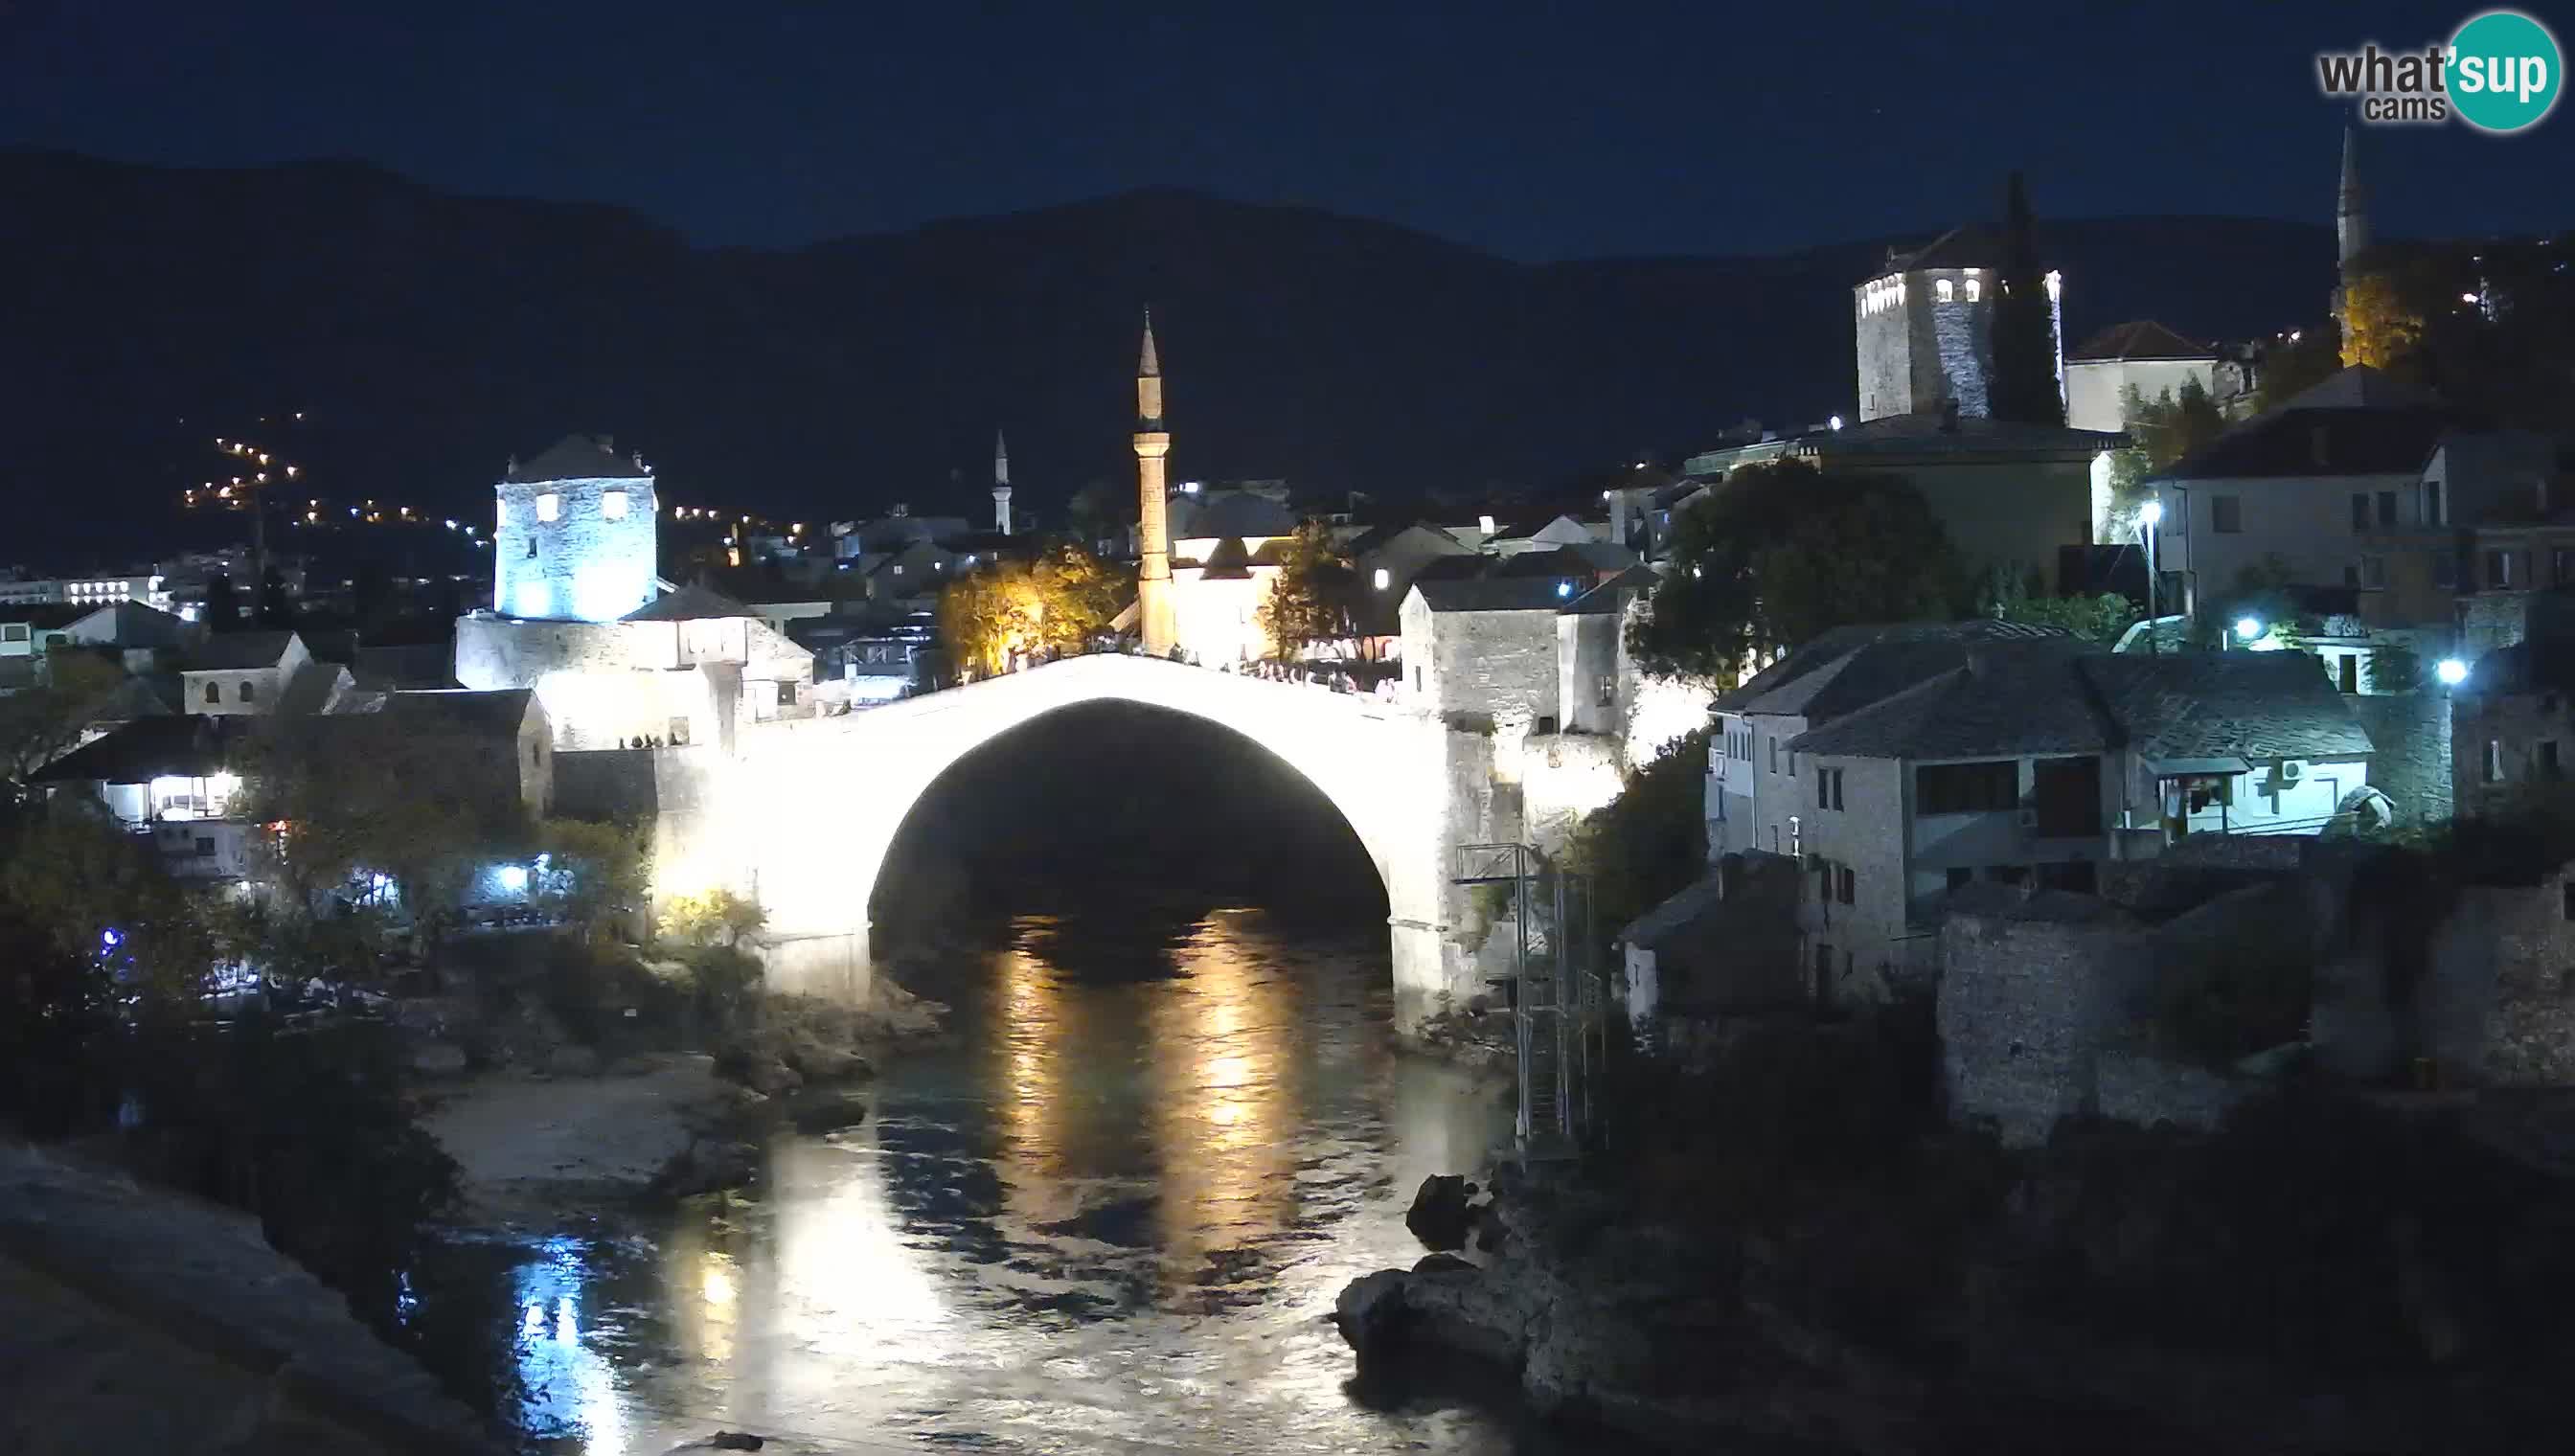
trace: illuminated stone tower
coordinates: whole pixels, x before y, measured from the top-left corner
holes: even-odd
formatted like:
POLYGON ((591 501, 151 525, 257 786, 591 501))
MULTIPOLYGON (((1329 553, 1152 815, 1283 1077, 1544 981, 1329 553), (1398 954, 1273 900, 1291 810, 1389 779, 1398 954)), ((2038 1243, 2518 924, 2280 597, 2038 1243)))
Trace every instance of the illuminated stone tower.
POLYGON ((2332 302, 2332 314, 2339 326, 2344 322, 2346 292, 2353 279, 2356 262, 2369 250, 2370 238, 2366 206, 2367 194, 2358 170, 2355 129, 2346 125, 2336 212, 2336 230, 2338 250, 2337 283, 2332 302))
POLYGON ((1011 504, 1012 496, 1006 440, 1002 432, 997 430, 996 449, 992 495, 995 507, 995 530, 1006 537, 1012 534, 1012 519, 1011 504))
POLYGON ((1163 381, 1148 309, 1140 353, 1137 384, 1139 416, 1133 442, 1139 463, 1140 514, 1139 627, 1144 651, 1150 656, 1168 657, 1178 641, 1169 556, 1166 460, 1171 444, 1164 420, 1163 381))
POLYGON ((522 619, 612 622, 654 601, 659 513, 653 475, 637 456, 619 456, 608 437, 570 436, 523 466, 516 462, 496 486, 497 512, 494 534, 494 610, 503 616, 522 619))

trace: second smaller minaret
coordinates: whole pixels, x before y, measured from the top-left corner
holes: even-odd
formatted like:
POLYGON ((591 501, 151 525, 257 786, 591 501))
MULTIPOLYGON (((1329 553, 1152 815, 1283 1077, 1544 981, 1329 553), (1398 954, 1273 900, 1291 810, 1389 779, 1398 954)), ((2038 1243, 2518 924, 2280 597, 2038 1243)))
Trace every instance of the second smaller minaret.
POLYGON ((1006 439, 1001 431, 997 430, 996 449, 992 495, 995 507, 995 530, 1005 537, 1012 535, 1011 487, 1006 439))

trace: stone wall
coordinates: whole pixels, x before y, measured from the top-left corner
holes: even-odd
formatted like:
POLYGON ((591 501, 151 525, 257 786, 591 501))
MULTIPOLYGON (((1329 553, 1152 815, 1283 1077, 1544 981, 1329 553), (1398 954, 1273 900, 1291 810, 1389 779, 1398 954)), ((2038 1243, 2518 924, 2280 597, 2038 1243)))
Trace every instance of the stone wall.
MULTIPOLYGON (((1529 720, 1559 720, 1556 615, 1555 611, 1433 613, 1426 689, 1429 712, 1445 715, 1503 717, 1518 714, 1529 720)), ((1411 646, 1406 644, 1406 661, 1411 662, 1411 646)))
POLYGON ((2451 698, 2446 691, 2434 688, 2409 693, 2350 697, 2343 700, 2372 740, 2374 750, 2369 771, 2370 783, 2389 796, 2401 826, 2417 826, 2447 822, 2454 810, 2451 715, 2451 698))
POLYGON ((1520 746, 1520 835, 1549 857, 1561 852, 1582 820, 1611 801, 1621 788, 1620 745, 1614 738, 1582 732, 1528 736, 1520 746))
POLYGON ((2257 1078, 2215 1071, 2138 1052, 2103 1051, 2094 1058, 2095 1110, 2103 1117, 2144 1127, 2166 1124, 2192 1131, 2214 1131, 2234 1108, 2262 1092, 2266 1085, 2257 1078))
POLYGON ((2475 929, 2487 944, 2481 962, 2456 965, 2436 960, 2435 978, 2449 983, 2484 979, 2487 994, 2466 998, 2481 1013, 2477 1072, 2492 1085, 2559 1086, 2575 1084, 2575 919, 2568 916, 2570 880, 2575 880, 2575 870, 2563 867, 2532 887, 2473 887, 2463 892, 2461 910, 2474 915, 2475 929))
POLYGON ((1951 1119, 1964 1123, 1990 1122, 2007 1146, 2041 1143, 2060 1118, 2088 1110, 2094 1101, 2094 1059, 2101 1046, 2134 1017, 2152 975, 2133 922, 2111 911, 2085 918, 2059 920, 1951 913, 1940 931, 1942 971, 1935 1005, 1951 1119))
POLYGON ((2452 737, 2449 756, 2454 807, 2472 814, 2511 807, 2537 783, 2558 781, 2575 767, 2575 700, 2555 691, 2481 694, 2463 690, 2451 699, 2452 737), (2558 758, 2553 768, 2541 757, 2540 744, 2553 744, 2558 758), (2490 782, 2486 774, 2490 746, 2495 776, 2490 782))

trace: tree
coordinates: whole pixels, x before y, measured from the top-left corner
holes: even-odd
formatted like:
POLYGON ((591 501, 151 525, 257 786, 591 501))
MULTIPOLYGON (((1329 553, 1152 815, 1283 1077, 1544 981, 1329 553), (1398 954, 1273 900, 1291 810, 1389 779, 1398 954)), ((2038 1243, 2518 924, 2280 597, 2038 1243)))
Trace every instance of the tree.
POLYGON ((760 904, 725 888, 714 888, 674 897, 666 904, 659 927, 662 937, 699 948, 719 943, 735 948, 743 937, 756 932, 766 924, 766 912, 760 904))
POLYGON ((265 571, 260 586, 257 608, 257 625, 264 630, 288 628, 294 624, 294 613, 282 572, 272 565, 265 571))
POLYGON ((251 818, 279 826, 261 845, 264 872, 286 891, 274 933, 312 931, 303 922, 333 906, 333 898, 383 875, 397 888, 415 923, 432 929, 454 909, 470 876, 494 857, 523 850, 533 835, 518 797, 493 793, 485 776, 460 771, 465 755, 478 749, 411 720, 371 714, 267 718, 247 744, 242 771, 251 818))
POLYGON ((1352 605, 1355 575, 1347 559, 1341 555, 1320 523, 1306 522, 1287 542, 1272 593, 1259 610, 1259 627, 1282 656, 1312 644, 1344 641, 1356 635, 1352 605))
POLYGON ((108 662, 88 652, 58 646, 45 658, 43 678, 34 686, 0 697, 0 801, 19 802, 33 795, 32 776, 46 765, 78 745, 90 732, 92 722, 103 701, 124 681, 123 674, 108 662))
POLYGON ((1785 461, 1742 469, 1676 523, 1671 549, 1673 568, 1654 592, 1649 613, 1629 628, 1629 646, 1646 670, 1734 683, 1756 653, 1791 648, 1837 625, 1936 619, 1965 598, 1945 532, 1917 491, 1897 477, 1822 473, 1801 462, 1785 461))
POLYGON ((621 920, 650 896, 650 863, 641 831, 628 824, 568 818, 550 818, 538 825, 536 839, 545 866, 534 887, 539 901, 551 907, 561 919, 584 930, 595 940, 611 939, 621 920))
POLYGON ((125 831, 101 813, 68 806, 28 815, 0 861, 0 896, 15 914, 42 932, 56 956, 95 963, 120 992, 157 1005, 190 994, 201 985, 217 953, 211 907, 169 875, 147 842, 125 831))
POLYGON ((1048 548, 1033 562, 1003 560, 952 580, 940 595, 939 618, 942 638, 959 667, 989 676, 1010 670, 1016 660, 1046 653, 1080 653, 1107 630, 1133 587, 1127 579, 1076 544, 1064 541, 1048 548))
POLYGON ((2060 629, 2102 646, 2112 646, 2142 614, 2128 598, 2116 593, 2058 598, 2030 594, 2025 578, 2016 573, 1996 573, 1989 582, 1979 606, 1980 614, 2005 622, 2060 629))
POLYGON ((1598 929, 1608 935, 1690 883, 1707 865, 1704 793, 1710 731, 1702 728, 1672 744, 1664 753, 1628 774, 1618 795, 1579 824, 1564 855, 1565 867, 1590 877, 1598 929))
POLYGON ((217 574, 207 581, 200 617, 210 632, 230 632, 239 629, 241 617, 238 593, 228 574, 217 574))
POLYGON ((2125 537, 2132 528, 2135 515, 2148 496, 2146 482, 2213 442, 2225 428, 2225 420, 2205 388, 2195 379, 2185 380, 2179 392, 2164 390, 2155 401, 2146 401, 2134 384, 2122 391, 2123 429, 2133 443, 2112 456, 2110 513, 2116 536, 2125 537))
POLYGON ((2358 272, 2344 285, 2339 358, 2343 366, 2365 365, 2384 372, 2410 367, 2425 338, 2425 319, 2405 303, 2396 279, 2383 271, 2358 272))
POLYGON ((2339 327, 2329 321, 2324 324, 2292 332, 2289 338, 2276 342, 2262 354, 2254 401, 2256 411, 2267 412, 2282 407, 2287 401, 2333 375, 2341 368, 2339 327))
POLYGON ((2013 172, 2008 179, 2002 261, 1997 273, 1998 294, 1992 310, 1993 377, 1989 394, 1989 413, 1993 419, 2054 426, 2064 425, 2064 406, 2059 377, 2054 312, 2044 267, 2040 261, 2021 173, 2013 172))

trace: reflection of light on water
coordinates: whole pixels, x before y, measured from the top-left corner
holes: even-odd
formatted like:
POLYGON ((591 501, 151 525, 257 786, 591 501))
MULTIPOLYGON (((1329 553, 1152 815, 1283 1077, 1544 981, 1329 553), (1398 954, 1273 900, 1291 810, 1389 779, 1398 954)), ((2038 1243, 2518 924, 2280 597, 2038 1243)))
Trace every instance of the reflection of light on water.
POLYGON ((582 1286, 590 1275, 580 1243, 560 1236, 545 1242, 543 1259, 521 1266, 515 1275, 522 1314, 515 1352, 520 1380, 523 1428, 540 1435, 579 1434, 586 1456, 622 1456, 626 1449, 626 1421, 608 1358, 581 1342, 578 1309, 582 1286))
POLYGON ((902 1216, 892 1205, 882 1177, 849 1175, 851 1149, 873 1136, 874 1121, 831 1146, 788 1144, 777 1151, 780 1186, 812 1190, 778 1202, 775 1226, 776 1293, 750 1303, 743 1338, 752 1349, 795 1349, 800 1357, 771 1368, 776 1397, 792 1405, 837 1399, 855 1372, 915 1372, 909 1378, 950 1365, 966 1353, 971 1335, 961 1330, 936 1271, 935 1255, 907 1243, 902 1216))
POLYGON ((721 1260, 721 1255, 710 1255, 703 1281, 703 1290, 706 1303, 713 1307, 731 1306, 737 1298, 737 1292, 732 1275, 721 1260))

